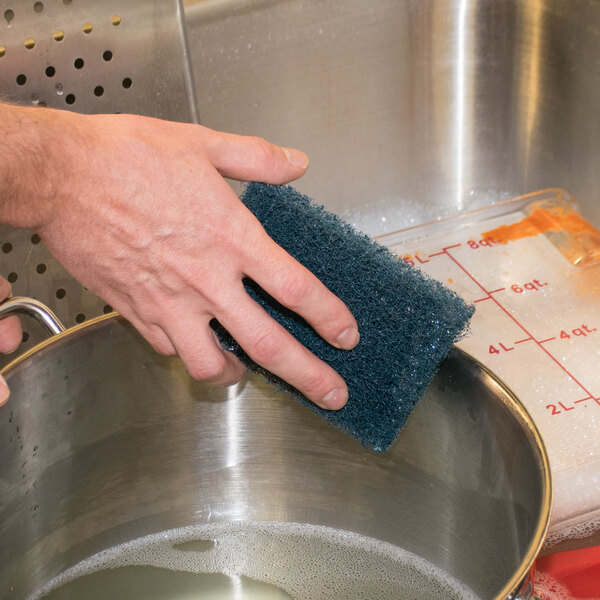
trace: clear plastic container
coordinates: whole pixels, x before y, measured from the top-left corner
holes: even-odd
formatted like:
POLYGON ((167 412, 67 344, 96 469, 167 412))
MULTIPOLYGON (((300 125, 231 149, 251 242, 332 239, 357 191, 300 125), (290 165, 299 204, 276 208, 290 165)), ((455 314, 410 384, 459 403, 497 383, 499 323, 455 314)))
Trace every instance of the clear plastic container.
POLYGON ((583 537, 600 529, 600 329, 600 233, 582 218, 572 197, 563 190, 554 189, 540 191, 452 217, 378 237, 377 241, 389 247, 400 259, 416 266, 453 289, 476 306, 470 335, 458 345, 490 368, 516 393, 533 417, 543 436, 550 456, 555 490, 554 507, 548 543, 557 542, 568 537, 583 537))

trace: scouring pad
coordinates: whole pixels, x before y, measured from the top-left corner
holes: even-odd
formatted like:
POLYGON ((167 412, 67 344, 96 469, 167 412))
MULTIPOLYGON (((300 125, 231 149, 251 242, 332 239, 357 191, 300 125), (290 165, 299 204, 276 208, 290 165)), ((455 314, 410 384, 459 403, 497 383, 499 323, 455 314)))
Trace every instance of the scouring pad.
POLYGON ((241 199, 262 224, 268 234, 290 254, 317 276, 329 289, 344 301, 357 320, 361 337, 358 345, 351 351, 337 349, 327 343, 301 318, 278 303, 251 280, 245 280, 246 291, 266 310, 314 354, 334 368, 348 383, 349 399, 345 407, 337 411, 329 411, 318 407, 281 379, 254 363, 227 332, 215 321, 213 326, 225 347, 234 352, 250 370, 263 374, 268 380, 289 391, 301 402, 330 423, 353 436, 368 448, 382 452, 390 447, 453 344, 463 336, 474 309, 451 290, 395 257, 392 253, 289 186, 274 186, 250 182, 241 199))

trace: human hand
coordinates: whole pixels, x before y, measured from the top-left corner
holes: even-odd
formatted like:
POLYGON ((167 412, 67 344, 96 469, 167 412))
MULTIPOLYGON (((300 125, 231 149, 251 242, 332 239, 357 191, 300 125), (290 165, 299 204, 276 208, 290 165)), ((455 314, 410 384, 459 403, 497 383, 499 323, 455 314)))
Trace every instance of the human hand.
POLYGON ((61 179, 37 229, 51 252, 79 281, 119 311, 161 354, 179 354, 193 377, 224 385, 238 382, 245 369, 234 356, 222 348, 208 323, 215 317, 257 363, 282 378, 322 407, 336 409, 346 404, 347 385, 333 369, 315 357, 257 305, 246 293, 241 278, 250 277, 274 298, 306 319, 325 340, 338 347, 349 349, 359 342, 356 321, 340 299, 331 294, 312 274, 272 241, 222 177, 279 184, 299 178, 307 169, 308 158, 298 150, 280 148, 260 139, 219 133, 200 126, 127 115, 81 115, 51 111, 63 123, 57 133, 61 155, 56 170, 61 179))
MULTIPOLYGON (((20 344, 22 337, 22 332, 20 322, 17 316, 13 315, 0 320, 0 353, 7 354, 14 352, 20 344)), ((10 296, 12 291, 10 283, 0 275, 0 302, 10 296)), ((0 406, 6 403, 9 397, 9 389, 4 378, 0 374, 0 406)))

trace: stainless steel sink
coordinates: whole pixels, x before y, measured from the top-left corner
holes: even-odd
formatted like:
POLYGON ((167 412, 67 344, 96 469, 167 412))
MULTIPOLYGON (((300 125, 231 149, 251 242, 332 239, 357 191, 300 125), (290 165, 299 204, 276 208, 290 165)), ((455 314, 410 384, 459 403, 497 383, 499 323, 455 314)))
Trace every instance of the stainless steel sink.
POLYGON ((561 186, 575 195, 588 219, 600 225, 600 171, 597 167, 600 146, 600 2, 594 0, 322 0, 206 0, 188 3, 186 16, 201 122, 210 127, 260 136, 305 150, 312 160, 309 172, 296 186, 373 236, 541 188, 561 186))
MULTIPOLYGON (((200 120, 209 127, 260 136, 307 151, 312 167, 296 186, 372 236, 385 233, 542 188, 563 187, 576 197, 586 217, 600 227, 600 171, 597 167, 600 138, 600 0, 273 0, 185 0, 187 30, 200 120)), ((137 112, 186 120, 193 117, 188 84, 185 45, 179 34, 179 2, 172 0, 157 11, 139 1, 119 10, 125 39, 106 38, 106 42, 123 44, 109 67, 147 82, 149 72, 155 88, 136 100, 137 112), (162 101, 168 91, 172 102, 162 101)), ((5 275, 12 276, 14 294, 36 297, 52 307, 68 327, 111 308, 75 282, 49 254, 36 235, 4 227, 0 236, 14 250, 3 256, 5 275), (36 269, 39 264, 46 269, 44 277, 36 269)), ((92 112, 127 111, 120 96, 102 95, 85 108, 92 112)), ((63 6, 67 31, 81 26, 73 10, 89 13, 89 2, 63 6)), ((28 328, 24 351, 43 339, 43 332, 28 328)), ((40 89, 37 98, 64 107, 62 96, 45 97, 40 89)), ((18 84, 20 101, 32 101, 18 84)), ((113 1, 102 8, 111 15, 113 1)), ((80 93, 74 108, 82 109, 80 93)), ((44 77, 36 83, 43 87, 48 83, 44 77)), ((34 24, 37 12, 27 14, 34 24)))

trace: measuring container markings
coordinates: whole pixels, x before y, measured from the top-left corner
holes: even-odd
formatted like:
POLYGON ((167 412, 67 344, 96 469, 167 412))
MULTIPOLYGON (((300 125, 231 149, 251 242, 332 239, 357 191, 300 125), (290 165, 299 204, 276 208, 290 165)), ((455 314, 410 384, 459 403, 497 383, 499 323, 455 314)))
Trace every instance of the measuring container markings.
POLYGON ((531 413, 543 433, 544 428, 560 426, 557 422, 585 409, 597 411, 600 419, 600 384, 598 374, 600 362, 600 266, 573 267, 543 235, 501 244, 479 232, 507 221, 505 216, 462 228, 460 232, 438 234, 416 242, 406 241, 389 246, 401 260, 418 268, 453 289, 477 308, 471 324, 471 334, 458 345, 485 364, 512 388, 531 413))
POLYGON ((555 486, 555 500, 551 527, 559 529, 566 523, 585 523, 589 515, 597 514, 600 495, 600 437, 597 432, 600 421, 600 265, 580 260, 577 264, 568 261, 563 247, 557 247, 547 235, 534 235, 502 244, 487 233, 503 225, 519 222, 528 212, 519 210, 512 213, 471 222, 455 222, 450 226, 434 224, 380 238, 398 257, 448 286, 477 307, 468 334, 458 345, 483 363, 511 388, 530 413, 544 439, 550 458, 555 486))

